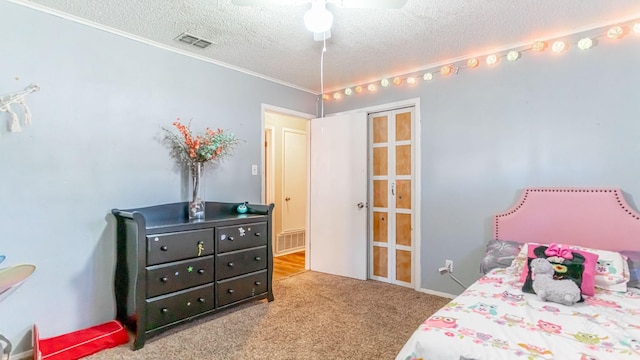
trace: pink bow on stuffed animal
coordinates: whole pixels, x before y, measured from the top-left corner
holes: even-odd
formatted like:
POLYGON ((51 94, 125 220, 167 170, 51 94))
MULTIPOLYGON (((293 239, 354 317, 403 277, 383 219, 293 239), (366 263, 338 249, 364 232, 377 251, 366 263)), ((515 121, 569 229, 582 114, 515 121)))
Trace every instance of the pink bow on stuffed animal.
POLYGON ((572 253, 570 249, 561 247, 555 243, 551 243, 545 251, 545 255, 549 257, 560 257, 564 259, 571 260, 573 257, 572 253))

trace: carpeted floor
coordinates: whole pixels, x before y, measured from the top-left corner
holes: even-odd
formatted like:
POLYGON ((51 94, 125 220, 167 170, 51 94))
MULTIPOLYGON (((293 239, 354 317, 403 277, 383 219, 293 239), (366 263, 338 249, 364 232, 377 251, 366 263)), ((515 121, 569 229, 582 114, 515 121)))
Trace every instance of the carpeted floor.
POLYGON ((420 323, 450 300, 418 292, 411 289, 375 281, 364 281, 309 271, 273 282, 275 301, 270 303, 265 300, 252 302, 173 329, 148 341, 142 349, 134 351, 127 345, 105 350, 86 358, 93 360, 134 359, 214 359, 218 360, 235 359, 321 359, 325 360, 342 359, 393 359, 405 342, 420 323))

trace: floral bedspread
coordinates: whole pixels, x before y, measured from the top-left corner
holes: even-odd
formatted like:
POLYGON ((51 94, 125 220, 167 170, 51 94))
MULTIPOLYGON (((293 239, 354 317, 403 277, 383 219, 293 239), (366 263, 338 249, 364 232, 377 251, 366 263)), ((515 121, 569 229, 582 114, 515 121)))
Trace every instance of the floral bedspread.
POLYGON ((504 269, 494 269, 476 282, 462 294, 427 319, 412 335, 397 356, 396 360, 422 359, 426 360, 483 359, 554 359, 571 360, 594 359, 598 360, 621 359, 640 359, 640 290, 631 288, 626 293, 605 291, 597 288, 595 296, 585 298, 584 302, 568 306, 539 300, 535 294, 523 293, 518 278, 504 269))

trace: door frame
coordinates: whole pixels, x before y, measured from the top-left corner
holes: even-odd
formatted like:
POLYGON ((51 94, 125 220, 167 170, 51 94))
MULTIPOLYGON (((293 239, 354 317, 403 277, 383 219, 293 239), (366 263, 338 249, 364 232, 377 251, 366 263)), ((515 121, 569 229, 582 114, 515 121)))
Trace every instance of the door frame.
MULTIPOLYGON (((311 158, 310 149, 310 120, 317 117, 317 115, 305 113, 268 104, 262 103, 261 106, 261 136, 262 144, 264 144, 265 138, 265 112, 269 112, 292 116, 304 119, 306 119, 307 153, 307 189, 310 189, 310 166, 309 166, 311 158)), ((262 203, 265 203, 265 178, 264 165, 265 151, 264 146, 261 146, 261 199, 262 203)), ((306 218, 305 223, 305 234, 309 234, 310 197, 310 192, 307 190, 306 218)), ((305 270, 309 270, 309 251, 310 239, 308 236, 305 242, 305 270)))
MULTIPOLYGON (((421 249, 421 197, 421 156, 421 123, 420 98, 412 98, 406 100, 360 108, 347 111, 329 114, 324 116, 344 115, 354 113, 363 112, 367 113, 367 117, 370 113, 377 112, 390 111, 405 107, 414 107, 414 123, 412 131, 415 133, 415 145, 413 148, 413 153, 415 164, 415 169, 414 180, 412 186, 414 205, 415 203, 414 224, 414 235, 415 241, 412 242, 413 249, 412 260, 414 267, 412 275, 415 280, 414 285, 414 289, 419 291, 421 288, 421 249)), ((368 234, 368 246, 371 239, 372 234, 368 234)), ((368 254, 369 259, 373 254, 368 254)))

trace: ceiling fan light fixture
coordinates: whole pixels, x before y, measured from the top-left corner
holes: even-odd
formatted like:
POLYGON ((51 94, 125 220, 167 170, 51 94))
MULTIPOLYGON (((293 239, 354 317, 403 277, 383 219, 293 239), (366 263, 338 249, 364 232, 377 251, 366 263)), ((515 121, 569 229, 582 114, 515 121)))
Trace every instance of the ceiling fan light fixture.
POLYGON ((313 0, 312 3, 311 9, 307 11, 304 15, 304 22, 307 29, 315 33, 323 33, 327 31, 331 28, 333 21, 333 16, 326 8, 324 0, 313 0))

